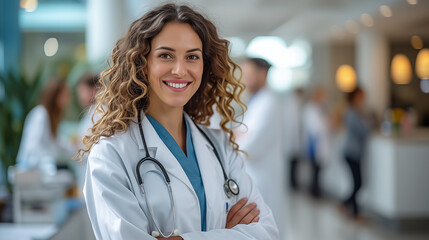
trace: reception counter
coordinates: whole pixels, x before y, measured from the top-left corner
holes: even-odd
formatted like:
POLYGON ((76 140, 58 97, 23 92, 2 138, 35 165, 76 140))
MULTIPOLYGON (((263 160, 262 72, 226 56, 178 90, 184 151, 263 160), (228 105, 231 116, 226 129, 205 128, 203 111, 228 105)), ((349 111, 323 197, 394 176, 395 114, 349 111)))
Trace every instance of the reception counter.
POLYGON ((379 135, 372 136, 368 148, 366 164, 365 163, 366 177, 365 182, 367 192, 366 207, 378 216, 400 227, 405 223, 410 221, 414 222, 419 221, 423 224, 427 224, 429 219, 429 130, 425 129, 417 129, 412 135, 387 137, 379 135))

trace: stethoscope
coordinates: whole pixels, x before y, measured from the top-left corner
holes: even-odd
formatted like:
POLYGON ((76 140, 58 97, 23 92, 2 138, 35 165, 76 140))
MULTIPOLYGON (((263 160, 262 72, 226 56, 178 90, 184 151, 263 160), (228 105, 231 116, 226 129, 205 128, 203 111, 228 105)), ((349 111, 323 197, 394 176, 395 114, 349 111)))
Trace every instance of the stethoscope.
MULTIPOLYGON (((164 238, 168 238, 171 236, 180 234, 179 232, 175 227, 176 218, 175 217, 175 208, 173 196, 171 188, 170 179, 168 174, 163 165, 159 161, 154 158, 150 156, 144 135, 142 126, 140 110, 138 113, 138 121, 140 133, 146 155, 137 163, 136 170, 138 181, 144 195, 146 203, 148 210, 148 214, 155 227, 157 231, 151 232, 152 236, 157 237, 160 235, 164 238), (150 161, 156 164, 161 170, 168 187, 169 194, 172 212, 173 212, 173 230, 167 233, 163 233, 154 219, 152 209, 149 204, 149 203, 140 172, 140 166, 146 161, 150 161)), ((222 169, 223 174, 225 181, 223 186, 226 196, 230 198, 239 194, 239 187, 237 183, 232 179, 228 178, 224 168, 219 154, 215 146, 206 133, 196 124, 195 125, 197 128, 203 135, 208 141, 212 147, 222 169)), ((190 131, 190 129, 187 130, 190 131)))

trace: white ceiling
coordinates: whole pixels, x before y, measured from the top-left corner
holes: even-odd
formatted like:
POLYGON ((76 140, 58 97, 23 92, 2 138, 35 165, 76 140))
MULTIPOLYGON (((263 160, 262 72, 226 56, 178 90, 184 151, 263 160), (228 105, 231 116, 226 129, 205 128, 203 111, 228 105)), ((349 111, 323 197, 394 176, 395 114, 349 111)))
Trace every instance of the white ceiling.
MULTIPOLYGON (((352 20, 359 24, 359 29, 365 28, 359 21, 360 15, 364 13, 370 14, 374 19, 375 23, 374 28, 385 33, 395 39, 407 39, 415 33, 429 39, 429 0, 418 0, 418 5, 409 5, 406 0, 215 0, 180 0, 174 2, 190 4, 204 13, 216 24, 221 35, 225 37, 239 36, 248 41, 258 35, 278 35, 286 39, 305 38, 318 41, 334 38, 340 36, 343 40, 352 39, 354 35, 346 31, 345 24, 346 20, 352 20), (382 17, 378 10, 381 5, 387 5, 392 8, 393 16, 389 18, 382 17)), ((160 3, 160 0, 127 0, 131 18, 138 18, 148 9, 160 3)))

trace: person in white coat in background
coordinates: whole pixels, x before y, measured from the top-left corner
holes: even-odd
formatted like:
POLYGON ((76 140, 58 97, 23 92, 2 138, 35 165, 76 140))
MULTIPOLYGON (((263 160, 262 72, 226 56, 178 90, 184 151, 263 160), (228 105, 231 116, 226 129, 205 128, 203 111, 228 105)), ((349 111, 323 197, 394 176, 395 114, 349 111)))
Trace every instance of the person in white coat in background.
POLYGON ((329 153, 329 124, 325 106, 326 95, 324 90, 322 87, 318 87, 313 90, 310 101, 305 105, 303 113, 304 131, 303 135, 306 155, 310 162, 312 173, 310 188, 310 193, 312 197, 317 198, 321 197, 320 180, 320 173, 324 163, 328 161, 329 153))
POLYGON ((262 195, 267 203, 273 211, 276 222, 279 227, 281 238, 285 238, 286 191, 285 182, 284 137, 283 123, 284 117, 283 108, 280 100, 267 86, 267 77, 268 71, 271 66, 266 60, 259 58, 247 58, 241 65, 243 72, 242 78, 249 96, 247 103, 248 108, 244 115, 243 120, 244 126, 237 129, 237 141, 240 146, 247 154, 246 164, 248 173, 253 179, 260 190, 262 195))
POLYGON ((271 210, 265 203, 255 184, 247 174, 232 131, 229 127, 231 122, 237 122, 231 102, 235 101, 244 108, 239 96, 244 88, 233 73, 240 68, 228 57, 228 41, 219 38, 215 26, 200 14, 185 5, 165 4, 150 11, 133 23, 128 31, 115 45, 111 58, 112 66, 100 74, 101 89, 97 99, 97 109, 100 113, 100 119, 93 125, 90 136, 83 137, 86 148, 79 153, 81 157, 88 152, 84 194, 90 219, 97 239, 275 239, 279 239, 278 232, 271 210), (214 104, 222 116, 221 129, 208 128, 208 120, 213 113, 214 104))
POLYGON ((58 128, 71 97, 70 91, 64 80, 58 77, 52 77, 44 86, 40 95, 40 104, 33 108, 26 117, 21 142, 19 148, 17 159, 17 165, 18 169, 25 170, 36 167, 43 167, 40 165, 56 165, 59 160, 71 158, 74 149, 71 144, 61 140, 58 135, 58 128))

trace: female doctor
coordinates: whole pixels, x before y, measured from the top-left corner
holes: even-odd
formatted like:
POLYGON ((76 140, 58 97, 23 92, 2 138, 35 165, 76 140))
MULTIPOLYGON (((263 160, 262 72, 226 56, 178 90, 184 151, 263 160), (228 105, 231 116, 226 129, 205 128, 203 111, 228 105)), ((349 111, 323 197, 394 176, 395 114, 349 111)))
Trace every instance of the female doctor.
POLYGON ((228 41, 219 38, 215 26, 201 15, 188 7, 167 4, 150 11, 132 24, 129 30, 115 45, 111 58, 111 67, 101 73, 101 90, 97 97, 99 119, 93 126, 91 135, 83 138, 86 148, 79 153, 89 152, 84 190, 89 216, 97 239, 229 239, 279 239, 276 225, 271 211, 264 202, 258 190, 246 173, 230 127, 235 115, 231 102, 235 101, 244 108, 239 98, 244 86, 233 76, 237 66, 228 56, 228 41), (222 117, 220 130, 207 128, 214 104, 222 117))

